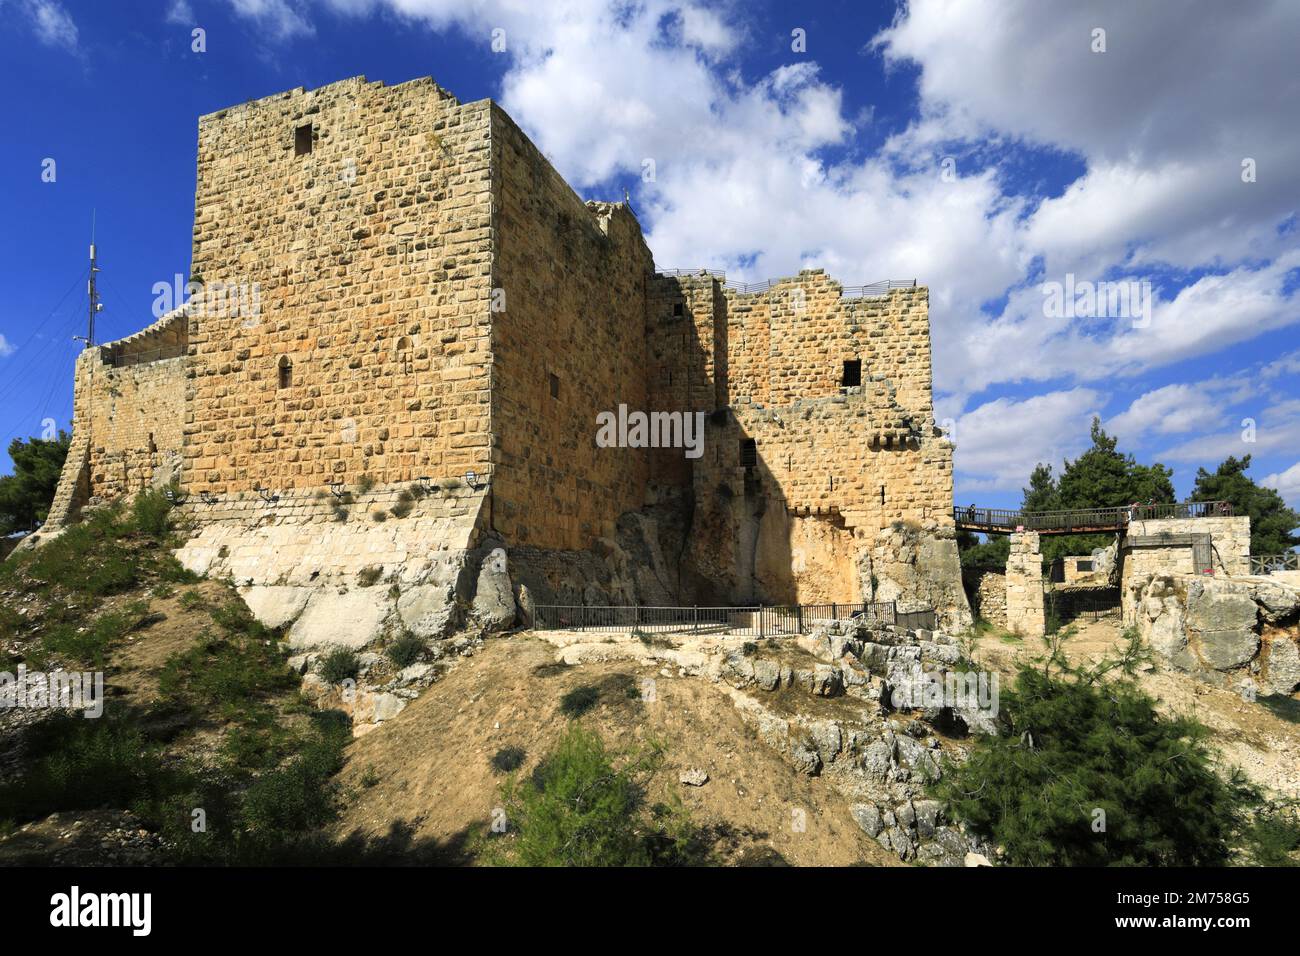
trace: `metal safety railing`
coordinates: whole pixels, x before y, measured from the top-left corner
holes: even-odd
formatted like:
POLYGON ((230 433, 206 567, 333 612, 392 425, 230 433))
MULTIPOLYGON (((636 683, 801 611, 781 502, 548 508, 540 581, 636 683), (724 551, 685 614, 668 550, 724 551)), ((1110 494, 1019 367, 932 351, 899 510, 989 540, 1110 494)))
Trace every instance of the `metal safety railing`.
POLYGON ((891 624, 910 629, 935 628, 935 610, 898 611, 896 601, 784 606, 630 606, 536 605, 534 611, 534 627, 543 630, 566 630, 623 633, 642 632, 648 634, 728 634, 764 637, 807 633, 820 622, 831 620, 858 620, 869 625, 891 624))
POLYGON ((954 519, 959 528, 996 533, 1010 533, 1020 531, 1036 531, 1042 533, 1081 533, 1124 530, 1131 522, 1167 518, 1199 518, 1233 516, 1232 504, 1225 501, 1152 504, 1135 504, 1118 507, 1035 512, 1025 512, 1013 509, 992 509, 973 506, 953 508, 954 519))

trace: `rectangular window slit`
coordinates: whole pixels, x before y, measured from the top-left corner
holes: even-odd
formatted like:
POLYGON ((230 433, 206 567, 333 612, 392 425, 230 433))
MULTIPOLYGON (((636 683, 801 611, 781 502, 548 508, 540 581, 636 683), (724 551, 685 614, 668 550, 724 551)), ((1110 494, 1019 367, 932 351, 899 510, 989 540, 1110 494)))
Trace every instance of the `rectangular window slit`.
POLYGON ((846 360, 843 363, 842 386, 847 387, 856 387, 861 385, 861 368, 862 364, 860 359, 846 360))
POLYGON ((296 127, 295 132, 295 155, 301 156, 310 153, 313 147, 313 142, 312 127, 310 123, 296 127))

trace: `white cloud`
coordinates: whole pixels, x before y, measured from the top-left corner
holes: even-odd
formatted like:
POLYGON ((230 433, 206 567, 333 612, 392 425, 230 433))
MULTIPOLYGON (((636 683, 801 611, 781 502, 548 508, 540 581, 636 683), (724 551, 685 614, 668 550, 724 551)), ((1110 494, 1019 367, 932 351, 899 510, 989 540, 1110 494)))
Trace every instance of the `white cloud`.
POLYGON ((0 359, 10 355, 15 351, 15 347, 9 342, 3 334, 0 334, 0 359))
POLYGON ((194 15, 191 7, 187 0, 173 0, 167 11, 165 18, 166 22, 173 24, 189 25, 194 23, 194 15))
POLYGON ((1076 456, 1087 447, 1091 419, 1103 395, 1087 387, 1069 390, 1056 391, 1022 400, 1002 398, 985 403, 956 419, 954 428, 956 484, 961 491, 1007 491, 1021 488, 1038 462, 1050 463, 1059 471, 1063 459, 1076 456))
POLYGON ((24 0, 23 8, 38 39, 47 46, 62 47, 74 52, 77 48, 79 36, 78 29, 72 18, 58 0, 24 0))
POLYGON ((281 40, 314 34, 314 28, 303 9, 292 0, 229 0, 236 13, 254 21, 269 32, 271 40, 281 40))
POLYGON ((1292 508, 1300 508, 1300 462, 1298 462, 1281 472, 1268 475, 1259 481, 1260 486, 1276 489, 1292 508))

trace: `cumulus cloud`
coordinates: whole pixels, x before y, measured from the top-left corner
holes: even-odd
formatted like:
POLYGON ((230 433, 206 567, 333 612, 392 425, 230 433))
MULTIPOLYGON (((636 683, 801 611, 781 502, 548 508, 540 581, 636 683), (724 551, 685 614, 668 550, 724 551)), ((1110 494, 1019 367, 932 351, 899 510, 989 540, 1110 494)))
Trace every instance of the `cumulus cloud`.
POLYGON ((1283 471, 1266 476, 1258 483, 1263 486, 1275 489, 1286 501, 1293 508, 1300 509, 1300 461, 1283 471))
POLYGON ((969 491, 1007 491, 1021 488, 1036 463, 1049 462, 1058 470, 1064 458, 1073 458, 1087 448, 1091 420, 1104 396, 1096 390, 1081 387, 1068 390, 1055 391, 1021 400, 1000 398, 981 405, 955 419, 951 436, 956 447, 954 461, 958 493, 969 491))
POLYGON ((0 359, 10 355, 15 351, 15 347, 9 342, 3 334, 0 334, 0 359))

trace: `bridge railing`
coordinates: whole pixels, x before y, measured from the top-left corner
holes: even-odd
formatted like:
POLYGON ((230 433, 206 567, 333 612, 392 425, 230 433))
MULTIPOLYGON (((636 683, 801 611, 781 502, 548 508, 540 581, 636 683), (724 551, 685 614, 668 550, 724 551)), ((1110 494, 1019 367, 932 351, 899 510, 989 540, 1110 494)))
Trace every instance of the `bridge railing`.
POLYGON ((1067 533, 1072 531, 1117 530, 1125 528, 1130 522, 1166 518, 1196 518, 1230 516, 1234 513, 1230 502, 1223 501, 1149 504, 1135 504, 1118 507, 1035 512, 1025 512, 1013 509, 995 509, 970 507, 953 509, 954 520, 961 527, 974 530, 984 529, 1002 531, 1035 531, 1053 533, 1067 533))
POLYGON ((1265 575, 1279 571, 1300 571, 1300 553, 1289 552, 1284 554, 1274 555, 1250 556, 1250 574, 1255 575, 1265 575))

